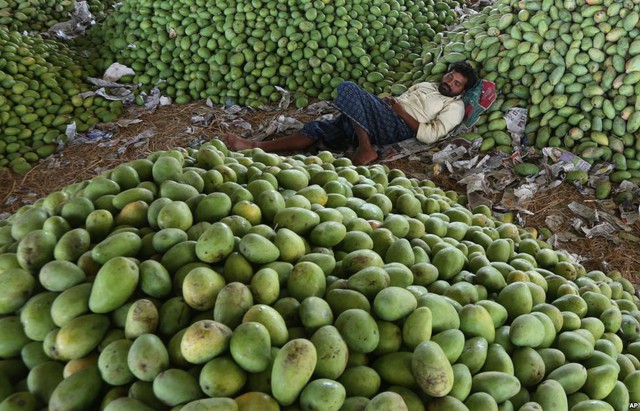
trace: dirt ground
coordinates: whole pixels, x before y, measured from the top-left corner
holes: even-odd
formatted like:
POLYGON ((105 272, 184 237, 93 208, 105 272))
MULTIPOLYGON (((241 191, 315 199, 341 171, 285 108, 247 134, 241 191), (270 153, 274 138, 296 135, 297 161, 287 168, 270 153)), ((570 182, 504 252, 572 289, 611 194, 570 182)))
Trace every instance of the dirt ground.
MULTIPOLYGON (((0 211, 5 217, 22 206, 73 183, 89 179, 104 171, 129 160, 146 157, 151 152, 178 147, 196 147, 205 141, 222 136, 226 132, 243 133, 249 123, 253 130, 266 126, 281 115, 297 119, 303 122, 312 119, 296 109, 265 111, 257 111, 242 116, 243 122, 231 122, 222 110, 209 107, 200 102, 182 106, 171 105, 157 108, 153 114, 134 107, 123 117, 141 122, 122 127, 114 124, 102 128, 113 134, 108 138, 72 143, 51 157, 36 164, 31 171, 24 175, 16 175, 5 169, 0 169, 0 211), (205 122, 194 124, 193 117, 207 118, 205 122)), ((589 270, 618 270, 635 283, 640 283, 637 277, 640 266, 640 248, 633 239, 640 236, 640 224, 636 223, 631 226, 626 239, 597 237, 589 239, 578 235, 572 241, 564 242, 557 247, 584 258, 582 264, 589 270)), ((540 194, 522 206, 532 213, 527 216, 523 225, 538 228, 545 226, 545 218, 551 214, 562 216, 561 231, 571 231, 570 222, 572 215, 567 206, 574 201, 595 205, 595 199, 583 196, 571 185, 564 183, 554 189, 540 194)), ((424 175, 427 168, 424 162, 402 159, 386 164, 392 168, 402 169, 408 176, 424 175)), ((463 192, 464 188, 448 175, 443 173, 431 179, 443 189, 463 192)))

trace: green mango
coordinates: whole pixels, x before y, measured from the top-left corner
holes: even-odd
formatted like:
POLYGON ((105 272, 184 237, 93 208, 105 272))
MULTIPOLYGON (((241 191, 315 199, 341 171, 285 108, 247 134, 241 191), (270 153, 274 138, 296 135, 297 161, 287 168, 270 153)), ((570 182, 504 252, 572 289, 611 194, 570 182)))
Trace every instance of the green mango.
POLYGON ((62 235, 58 241, 54 249, 54 258, 57 260, 63 260, 73 262, 77 261, 83 253, 89 250, 91 243, 91 237, 89 232, 83 228, 77 228, 69 231, 62 235))
POLYGON ((450 329, 448 330, 442 331, 432 336, 430 340, 440 345, 446 356, 451 364, 454 364, 458 359, 462 353, 465 347, 465 335, 458 329, 450 329))
POLYGON ((51 395, 49 402, 49 410, 54 411, 60 411, 74 409, 92 409, 92 405, 96 405, 99 399, 99 396, 103 383, 97 366, 89 366, 74 373, 60 382, 51 395))
POLYGON ((248 233, 241 238, 238 248, 240 253, 249 261, 256 264, 266 264, 278 260, 280 252, 277 246, 268 239, 257 234, 253 233, 248 233))
POLYGON ((96 348, 104 336, 110 324, 109 317, 99 314, 86 314, 72 319, 63 325, 57 334, 55 341, 57 355, 60 359, 69 360, 83 358, 96 348))
POLYGON ((309 340, 303 339, 293 339, 282 346, 275 357, 271 374, 272 393, 275 399, 281 404, 286 406, 292 404, 298 397, 311 377, 317 363, 317 353, 315 347, 309 340))
POLYGON ((0 403, 0 410, 5 411, 23 411, 21 410, 35 411, 38 409, 39 401, 35 394, 27 391, 19 391, 10 395, 1 402, 0 403))
POLYGON ((591 398, 597 400, 601 400, 608 396, 614 388, 617 380, 618 372, 617 364, 615 365, 608 364, 587 369, 587 378, 581 390, 591 398))
POLYGON ((385 391, 376 395, 370 400, 365 409, 365 411, 382 411, 391 409, 401 411, 408 411, 407 405, 406 405, 402 396, 394 392, 389 391, 385 391))
POLYGON ((450 329, 458 329, 460 326, 460 319, 457 311, 454 305, 444 297, 436 294, 429 293, 421 295, 417 300, 419 307, 428 307, 432 313, 432 332, 438 332, 450 329))
POLYGON ((302 301, 299 308, 299 315, 301 324, 309 331, 314 331, 323 326, 333 324, 334 317, 330 305, 324 299, 313 296, 309 296, 302 301))
POLYGON ((530 289, 524 282, 516 282, 507 285, 498 294, 496 301, 507 310, 509 320, 512 320, 521 315, 530 313, 533 306, 533 302, 530 289))
POLYGON ((365 353, 372 352, 377 346, 379 342, 379 333, 377 325, 373 317, 367 312, 361 309, 349 309, 338 315, 334 324, 344 339, 350 351, 365 353))
POLYGON ((582 364, 569 362, 557 368, 547 375, 547 380, 556 380, 561 384, 567 394, 567 395, 575 393, 583 387, 587 379, 587 370, 582 364))
POLYGON ((48 361, 38 365, 32 369, 31 369, 27 378, 27 385, 29 392, 37 396, 43 402, 48 403, 54 390, 64 379, 63 372, 64 366, 61 362, 53 361, 48 361))
POLYGON ((472 393, 464 402, 464 405, 471 411, 498 411, 498 405, 494 399, 489 394, 482 392, 472 393))
POLYGON ((322 378, 337 379, 344 371, 347 366, 349 353, 347 344, 339 332, 337 328, 332 325, 325 325, 314 332, 310 339, 316 350, 318 357, 323 360, 317 363, 314 374, 322 378))
POLYGON ((483 337, 474 337, 465 340, 464 348, 457 362, 467 366, 472 374, 476 374, 483 366, 486 360, 488 352, 488 343, 483 337))
POLYGON ((86 274, 79 266, 69 261, 63 260, 54 260, 47 263, 40 269, 38 277, 41 285, 46 289, 50 291, 62 292, 86 280, 86 274))
POLYGON ((143 334, 135 339, 128 352, 127 359, 128 367, 135 377, 141 381, 150 382, 161 372, 169 367, 169 358, 167 350, 160 338, 154 334, 143 334))
POLYGON ((89 300, 92 287, 92 283, 83 283, 70 288, 57 295, 56 299, 51 303, 50 313, 53 323, 59 327, 61 327, 72 319, 89 311, 89 300))
POLYGON ((55 235, 47 231, 41 230, 34 230, 26 234, 18 244, 16 252, 18 262, 21 268, 34 274, 38 272, 42 266, 53 259, 54 250, 57 243, 57 239, 55 235))
POLYGON ((47 333, 57 327, 51 316, 51 307, 58 294, 51 292, 41 292, 31 298, 25 303, 20 312, 20 320, 23 325, 25 335, 29 338, 35 341, 43 341, 47 333))
POLYGON ((0 358, 9 359, 19 356, 22 348, 32 341, 26 335, 23 327, 18 316, 5 316, 0 319, 0 333, 3 337, 0 341, 0 358))
POLYGON ((156 397, 165 404, 169 406, 174 406, 199 399, 204 396, 197 380, 194 376, 187 371, 175 368, 170 368, 158 374, 153 381, 153 391, 156 397))
POLYGON ((244 315, 254 304, 253 296, 249 288, 244 284, 237 282, 232 282, 223 287, 218 294, 213 311, 215 321, 222 323, 233 329, 241 323, 244 315))
POLYGON ((108 384, 115 386, 120 386, 131 383, 135 378, 133 374, 128 367, 127 357, 133 341, 122 338, 114 341, 108 344, 100 353, 98 360, 98 367, 102 379, 108 384))
POLYGON ((513 320, 510 327, 510 341, 514 346, 525 347, 537 347, 541 345, 545 338, 545 328, 542 322, 537 317, 532 314, 522 314, 513 320))
POLYGON ((418 386, 412 372, 412 365, 413 353, 405 350, 396 352, 385 354, 376 358, 371 365, 371 366, 378 374, 384 383, 401 386, 416 390, 418 386))
POLYGON ((402 328, 402 336, 404 344, 410 349, 415 349, 421 342, 430 340, 432 331, 432 314, 429 308, 425 307, 415 308, 410 314, 406 316, 402 328))
POLYGON ((395 321, 405 317, 415 310, 417 307, 417 300, 411 292, 404 288, 394 286, 390 286, 382 290, 375 296, 373 304, 374 311, 378 318, 387 321, 395 321))
POLYGON ((329 379, 321 378, 312 381, 306 385, 300 394, 300 404, 303 409, 320 409, 330 411, 339 411, 346 398, 346 390, 339 382, 329 379))
POLYGON ((363 294, 368 298, 373 298, 383 289, 389 286, 390 280, 389 274, 382 267, 367 267, 350 276, 347 280, 347 288, 358 291, 363 294))
POLYGON ((135 233, 126 231, 112 234, 96 245, 91 251, 92 258, 99 264, 105 264, 114 257, 135 257, 142 248, 142 241, 139 235, 135 233))
POLYGON ((520 389, 521 385, 518 379, 512 375, 504 373, 492 371, 476 373, 472 379, 472 392, 485 392, 491 395, 496 401, 498 403, 505 401, 514 396, 520 389))
POLYGON ((453 370, 443 350, 437 343, 430 341, 426 341, 419 344, 414 351, 411 366, 412 372, 419 387, 427 394, 436 397, 442 397, 447 395, 453 387, 454 379, 453 370))
POLYGON ((212 263, 223 261, 234 249, 235 244, 234 235, 231 229, 227 224, 220 222, 215 222, 197 239, 195 251, 198 258, 203 262, 212 263))
POLYGON ((490 344, 495 340, 495 328, 493 320, 490 314, 483 306, 474 304, 468 304, 463 307, 458 314, 460 319, 460 330, 464 333, 467 338, 476 337, 482 337, 490 344))
POLYGON ((325 294, 326 286, 326 278, 322 269, 315 263, 307 261, 296 263, 288 277, 286 285, 290 295, 300 301, 312 296, 320 297, 325 294))
POLYGON ((514 375, 515 371, 514 368, 514 364, 511 357, 501 345, 495 343, 488 346, 487 357, 481 371, 496 371, 514 375))
POLYGON ((233 399, 229 398, 209 398, 205 399, 201 399, 189 402, 180 408, 181 411, 200 411, 205 410, 228 411, 238 411, 238 405, 233 399))
POLYGON ((139 269, 137 264, 131 259, 121 256, 110 258, 100 269, 95 278, 89 299, 89 307, 92 312, 97 313, 106 313, 114 310, 121 306, 129 299, 136 289, 139 281, 139 269))
POLYGON ((271 344, 274 346, 279 347, 285 344, 289 339, 289 333, 284 319, 280 314, 280 313, 270 306, 260 304, 256 304, 247 310, 242 319, 242 322, 258 322, 265 326, 267 329, 271 338, 271 344))
POLYGON ((125 397, 120 397, 114 399, 107 404, 103 409, 103 411, 151 411, 154 409, 144 404, 142 401, 133 398, 125 397))
POLYGON ((216 299, 221 290, 226 284, 224 277, 212 269, 205 267, 195 267, 186 274, 182 283, 182 294, 187 304, 194 309, 200 311, 210 310, 214 308, 216 299))
POLYGON ((542 358, 537 351, 529 347, 523 347, 515 350, 512 355, 514 370, 514 374, 518 379, 523 387, 530 387, 539 383, 545 377, 545 364, 542 358))
POLYGON ((189 362, 195 364, 202 364, 208 361, 226 351, 229 347, 232 331, 229 327, 222 323, 212 320, 200 320, 190 325, 187 329, 181 341, 180 348, 183 358, 189 362))
POLYGON ((256 322, 244 322, 237 327, 232 333, 229 346, 231 356, 238 365, 247 372, 263 372, 271 363, 271 340, 268 329, 260 323, 256 322))
POLYGON ((124 329, 125 337, 130 339, 134 339, 143 334, 148 333, 155 333, 159 322, 159 315, 158 310, 154 303, 147 299, 140 299, 133 302, 129 308, 126 317, 124 329))

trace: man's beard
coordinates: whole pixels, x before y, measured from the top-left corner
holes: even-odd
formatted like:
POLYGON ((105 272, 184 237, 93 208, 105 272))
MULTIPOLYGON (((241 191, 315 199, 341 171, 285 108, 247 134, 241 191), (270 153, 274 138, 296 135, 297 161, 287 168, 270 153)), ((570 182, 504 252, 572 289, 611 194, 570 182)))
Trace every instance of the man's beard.
POLYGON ((449 97, 455 97, 455 95, 451 90, 449 86, 445 83, 440 83, 438 87, 438 91, 443 95, 449 97))

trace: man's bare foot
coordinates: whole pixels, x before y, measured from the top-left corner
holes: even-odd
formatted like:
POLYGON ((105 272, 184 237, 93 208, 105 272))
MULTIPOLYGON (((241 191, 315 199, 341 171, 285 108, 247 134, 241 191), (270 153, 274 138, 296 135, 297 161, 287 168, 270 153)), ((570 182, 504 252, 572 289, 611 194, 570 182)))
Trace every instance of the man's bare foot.
POLYGON ((371 148, 366 148, 366 149, 361 146, 359 146, 356 150, 352 158, 353 163, 356 165, 366 165, 377 159, 378 155, 376 151, 371 148))
POLYGON ((229 149, 236 151, 246 149, 250 149, 255 147, 255 143, 253 141, 242 138, 230 133, 228 133, 223 136, 223 140, 229 149))

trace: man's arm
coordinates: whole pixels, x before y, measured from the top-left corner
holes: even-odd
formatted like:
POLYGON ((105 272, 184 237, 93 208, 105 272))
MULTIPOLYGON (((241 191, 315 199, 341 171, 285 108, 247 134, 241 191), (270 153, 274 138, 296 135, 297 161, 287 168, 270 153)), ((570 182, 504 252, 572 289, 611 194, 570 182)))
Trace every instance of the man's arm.
POLYGON ((464 114, 464 105, 460 102, 457 104, 451 104, 445 107, 438 114, 431 122, 423 123, 419 123, 417 130, 416 138, 421 142, 429 144, 434 142, 445 136, 455 128, 463 120, 464 114))

